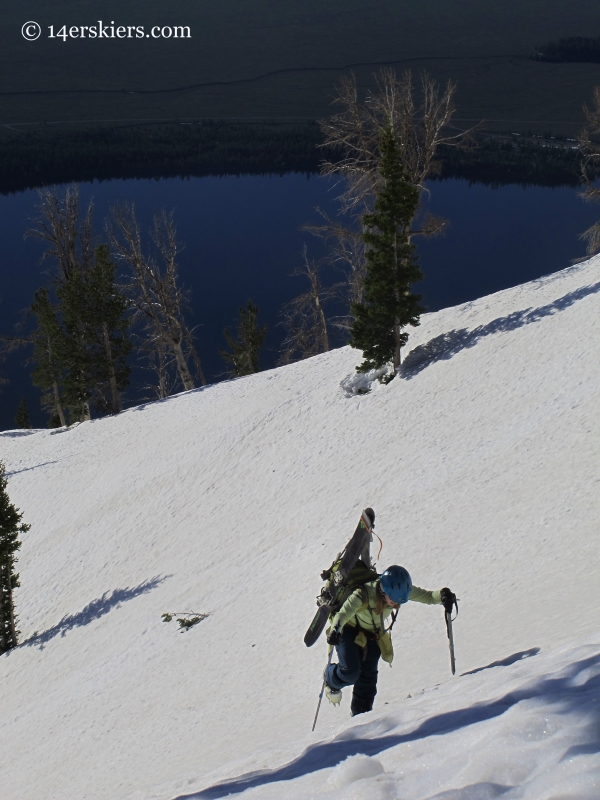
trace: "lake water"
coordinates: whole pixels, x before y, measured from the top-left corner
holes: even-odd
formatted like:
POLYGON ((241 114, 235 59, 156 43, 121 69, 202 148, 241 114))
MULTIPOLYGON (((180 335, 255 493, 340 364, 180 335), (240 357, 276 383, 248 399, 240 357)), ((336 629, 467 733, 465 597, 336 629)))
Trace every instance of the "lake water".
MULTIPOLYGON (((301 261, 304 242, 311 257, 324 255, 320 242, 300 228, 305 224, 318 221, 315 206, 335 215, 335 191, 327 180, 290 173, 283 176, 262 176, 153 180, 118 180, 81 186, 83 200, 93 197, 98 235, 110 205, 123 200, 135 202, 142 228, 147 227, 154 208, 174 209, 179 236, 185 246, 180 259, 181 282, 192 291, 190 323, 196 327, 197 347, 207 379, 212 382, 221 378, 226 366, 218 353, 225 344, 223 328, 235 326, 239 309, 250 297, 260 308, 259 321, 269 326, 261 367, 275 367, 284 331, 278 325, 280 305, 306 289, 303 282, 290 274, 301 261)), ((563 269, 586 251, 577 236, 600 216, 600 210, 583 202, 574 189, 507 186, 496 189, 455 180, 430 183, 429 210, 448 219, 451 224, 443 237, 418 242, 419 261, 426 278, 417 286, 429 311, 457 304, 563 269)), ((43 249, 39 242, 22 238, 36 212, 37 192, 30 191, 0 198, 0 333, 10 335, 30 304, 35 290, 46 282, 49 264, 39 265, 43 249)), ((19 400, 25 395, 33 425, 43 427, 47 420, 39 408, 39 391, 31 386, 25 351, 0 364, 0 372, 11 380, 0 393, 0 429, 12 428, 19 400)), ((134 404, 139 396, 131 389, 126 405, 134 404)))

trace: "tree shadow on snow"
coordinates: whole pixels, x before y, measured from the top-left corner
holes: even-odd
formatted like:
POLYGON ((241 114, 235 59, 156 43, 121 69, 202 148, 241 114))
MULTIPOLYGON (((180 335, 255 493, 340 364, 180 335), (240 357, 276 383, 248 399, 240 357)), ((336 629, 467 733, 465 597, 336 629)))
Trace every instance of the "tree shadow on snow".
POLYGON ((499 797, 516 787, 508 786, 486 782, 473 784, 457 789, 447 790, 432 796, 428 800, 481 800, 482 797, 488 800, 499 797))
POLYGON ((509 666, 517 662, 537 655, 540 651, 540 647, 535 647, 525 651, 521 651, 505 658, 491 663, 487 665, 461 674, 461 677, 475 674, 482 671, 496 667, 505 666, 509 666))
POLYGON ((44 649, 45 644, 57 636, 64 637, 69 630, 78 627, 82 627, 98 619, 107 614, 113 609, 119 607, 122 603, 149 592, 155 588, 170 576, 157 576, 134 587, 114 590, 110 593, 106 592, 99 598, 91 602, 78 613, 63 617, 59 623, 41 633, 36 632, 18 647, 33 646, 40 646, 40 650, 44 649))
POLYGON ((215 800, 269 783, 292 780, 323 769, 333 767, 348 757, 358 754, 374 756, 390 748, 406 743, 451 733, 474 724, 498 717, 520 702, 533 699, 560 706, 560 713, 579 712, 588 716, 587 741, 570 748, 563 758, 600 751, 600 707, 595 702, 600 692, 600 673, 593 674, 595 668, 600 667, 600 653, 570 664, 558 677, 545 677, 530 686, 518 691, 511 692, 491 702, 482 703, 429 717, 411 732, 368 738, 362 735, 368 732, 370 723, 346 730, 331 741, 311 745, 296 760, 276 769, 255 771, 214 785, 198 792, 178 796, 172 800, 215 800))
POLYGON ((600 291, 600 281, 569 293, 549 304, 535 309, 530 308, 515 312, 470 330, 466 328, 453 330, 435 337, 425 344, 417 346, 407 354, 398 373, 400 377, 409 380, 434 363, 441 360, 448 360, 461 351, 474 346, 484 337, 502 332, 512 331, 564 310, 585 297, 600 291))
POLYGON ((59 463, 61 459, 41 463, 33 466, 7 472, 5 474, 6 477, 10 477, 18 474, 36 469, 46 466, 55 464, 59 463))

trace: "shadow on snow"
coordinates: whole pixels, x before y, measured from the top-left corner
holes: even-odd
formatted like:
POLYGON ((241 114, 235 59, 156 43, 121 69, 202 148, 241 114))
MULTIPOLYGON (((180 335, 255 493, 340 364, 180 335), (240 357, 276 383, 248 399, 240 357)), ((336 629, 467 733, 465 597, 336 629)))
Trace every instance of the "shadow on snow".
POLYGON ((99 598, 91 602, 78 613, 63 617, 59 623, 41 633, 36 632, 28 639, 19 645, 20 647, 40 645, 40 650, 44 649, 44 645, 57 636, 64 637, 69 630, 78 627, 82 627, 98 619, 107 614, 113 609, 119 607, 122 603, 149 592, 155 588, 169 576, 157 576, 134 587, 115 590, 111 593, 106 592, 99 598))
MULTIPOLYGON (((586 671, 600 666, 600 653, 571 664, 557 677, 544 677, 531 686, 507 694, 491 702, 475 704, 469 707, 432 716, 410 732, 369 738, 361 736, 370 727, 370 723, 347 730, 330 741, 311 745, 296 760, 276 769, 255 771, 214 785, 198 792, 178 796, 173 800, 215 800, 269 783, 292 780, 319 770, 333 767, 348 757, 358 754, 373 756, 401 744, 451 733, 471 725, 498 717, 521 701, 535 699, 560 706, 561 713, 578 712, 584 714, 595 714, 587 728, 587 741, 572 747, 563 755, 563 760, 576 755, 600 752, 600 710, 594 702, 600 692, 600 672, 587 677, 586 671)), ((497 786, 499 795, 511 787, 497 786)), ((442 794, 437 796, 451 798, 452 794, 442 794)))
POLYGON ((447 790, 432 796, 428 800, 481 800, 482 797, 488 800, 499 797, 516 787, 497 784, 487 782, 473 784, 456 789, 447 790))
POLYGON ((461 677, 474 674, 489 669, 501 666, 509 666, 517 662, 537 655, 540 651, 540 647, 535 647, 525 651, 521 651, 509 656, 504 659, 493 662, 487 665, 461 674, 461 677))
POLYGON ((10 477, 18 474, 36 469, 46 466, 55 464, 59 463, 59 460, 52 460, 54 461, 43 462, 39 464, 35 465, 31 467, 27 467, 20 469, 14 470, 10 472, 6 472, 5 475, 6 477, 10 477))
POLYGON ((600 282, 577 289, 549 304, 535 309, 526 309, 512 313, 471 330, 466 328, 453 330, 435 337, 428 342, 416 347, 407 354, 400 368, 399 375, 405 379, 411 379, 430 365, 441 360, 448 360, 461 351, 474 346, 484 337, 498 333, 512 331, 564 310, 585 297, 600 291, 600 282))

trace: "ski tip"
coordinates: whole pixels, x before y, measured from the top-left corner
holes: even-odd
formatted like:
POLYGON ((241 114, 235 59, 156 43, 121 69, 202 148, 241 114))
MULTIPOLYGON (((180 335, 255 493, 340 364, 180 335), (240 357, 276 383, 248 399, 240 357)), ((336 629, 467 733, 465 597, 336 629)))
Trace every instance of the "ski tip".
POLYGON ((362 511, 362 516, 369 529, 373 528, 375 523, 375 513, 372 508, 368 507, 362 511))

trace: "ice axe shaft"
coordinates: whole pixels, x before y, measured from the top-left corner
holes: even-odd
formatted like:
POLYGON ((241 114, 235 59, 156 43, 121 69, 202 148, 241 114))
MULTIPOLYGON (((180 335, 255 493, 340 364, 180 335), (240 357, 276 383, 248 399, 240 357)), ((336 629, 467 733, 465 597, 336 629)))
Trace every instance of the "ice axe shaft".
MULTIPOLYGON (((317 720, 320 709, 325 687, 325 673, 324 675, 321 690, 319 696, 318 703, 312 727, 311 731, 314 732, 316 725, 317 720)), ((329 648, 329 654, 325 672, 331 663, 333 651, 333 647, 331 645, 329 648)))
POLYGON ((445 611, 445 618, 448 638, 449 640, 449 644, 451 667, 452 674, 454 675, 456 670, 455 658, 454 645, 453 635, 452 620, 452 611, 445 611))

